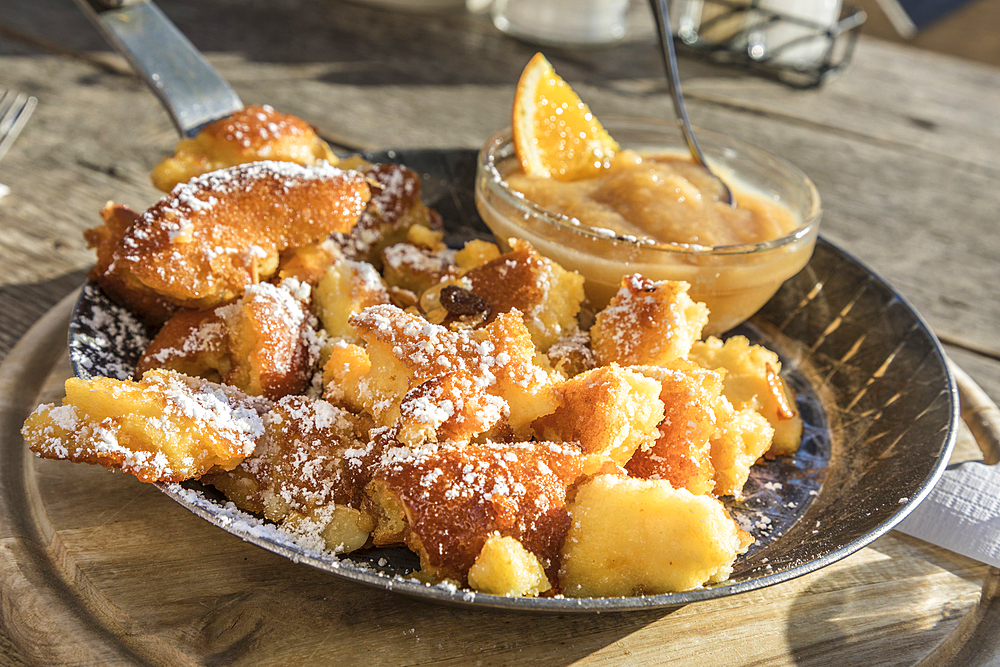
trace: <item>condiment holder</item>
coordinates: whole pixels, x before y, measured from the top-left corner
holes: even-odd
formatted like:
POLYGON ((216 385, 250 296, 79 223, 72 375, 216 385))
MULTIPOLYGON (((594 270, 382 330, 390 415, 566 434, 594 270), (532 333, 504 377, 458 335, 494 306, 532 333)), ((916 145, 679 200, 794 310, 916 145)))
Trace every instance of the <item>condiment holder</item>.
POLYGON ((849 5, 841 5, 839 0, 809 0, 801 2, 790 0, 674 0, 671 5, 672 27, 679 53, 702 57, 717 63, 741 67, 798 88, 816 87, 832 76, 842 72, 850 63, 861 28, 867 17, 863 10, 849 5))

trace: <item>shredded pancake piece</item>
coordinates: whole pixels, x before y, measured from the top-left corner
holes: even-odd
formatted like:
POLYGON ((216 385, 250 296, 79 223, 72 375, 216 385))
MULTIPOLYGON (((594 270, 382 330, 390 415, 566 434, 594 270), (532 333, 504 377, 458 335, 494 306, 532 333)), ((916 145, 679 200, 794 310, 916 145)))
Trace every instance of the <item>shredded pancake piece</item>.
POLYGON ((659 384, 659 396, 664 406, 664 418, 658 426, 655 440, 651 447, 635 453, 625 466, 629 474, 638 478, 667 480, 674 488, 685 488, 695 494, 704 494, 713 492, 715 471, 712 458, 710 441, 717 428, 715 405, 720 396, 722 387, 722 374, 698 368, 689 368, 685 365, 682 369, 650 366, 635 368, 659 384))
POLYGON ((165 159, 152 170, 152 183, 162 191, 169 192, 177 185, 204 173, 244 163, 266 160, 287 161, 310 166, 322 160, 336 165, 337 159, 325 142, 320 139, 313 127, 299 118, 278 112, 269 106, 251 105, 204 127, 194 138, 181 139, 177 145, 174 156, 165 159))
POLYGON ((481 329, 453 331, 391 305, 379 305, 368 308, 352 318, 351 322, 367 344, 366 350, 372 365, 371 371, 361 380, 361 392, 365 395, 364 404, 382 425, 392 425, 399 419, 401 402, 408 391, 427 380, 457 371, 467 372, 474 387, 505 400, 509 406, 504 413, 515 433, 526 427, 534 417, 554 410, 553 376, 534 363, 535 350, 520 314, 516 310, 501 314, 493 323, 481 329))
POLYGON ((164 368, 216 382, 224 382, 229 377, 233 362, 229 351, 225 323, 219 312, 220 307, 206 310, 180 310, 163 325, 145 350, 137 365, 135 375, 141 378, 149 369, 164 368))
POLYGON ((241 300, 218 310, 226 325, 232 367, 227 382, 241 388, 248 393, 273 398, 304 392, 309 383, 320 353, 320 343, 315 330, 317 322, 308 309, 310 285, 287 278, 279 287, 265 282, 249 286, 241 300))
POLYGON ((266 279, 277 271, 279 251, 318 242, 334 232, 351 230, 369 198, 369 189, 363 177, 355 172, 346 172, 325 163, 309 168, 288 162, 265 161, 240 165, 202 175, 173 190, 132 223, 115 246, 113 267, 174 304, 195 308, 210 307, 239 297, 246 286, 266 279))
POLYGON ((254 452, 232 471, 213 473, 202 479, 217 487, 241 509, 260 514, 301 534, 310 531, 314 539, 321 539, 331 551, 347 552, 364 545, 373 526, 372 521, 358 510, 362 489, 354 489, 346 472, 344 452, 356 449, 368 440, 365 419, 323 401, 299 396, 288 396, 278 401, 264 417, 264 432, 254 452))
POLYGON ((428 442, 467 442, 500 424, 508 407, 503 399, 488 392, 485 387, 479 385, 471 374, 461 369, 425 380, 405 394, 400 406, 399 429, 398 439, 409 446, 416 446, 428 442))
POLYGON ((646 480, 614 475, 598 475, 580 485, 569 508, 572 523, 565 540, 559 577, 566 597, 606 597, 659 594, 688 590, 710 582, 724 581, 729 578, 736 557, 747 550, 754 538, 738 527, 719 500, 707 495, 695 495, 684 489, 675 489, 665 480, 646 480))
POLYGON ((503 444, 487 442, 483 444, 452 444, 414 448, 399 446, 386 448, 375 464, 375 473, 367 491, 376 503, 400 505, 407 519, 402 539, 421 556, 421 572, 438 580, 451 579, 464 583, 468 572, 489 537, 494 534, 513 537, 538 558, 555 586, 559 552, 570 520, 565 510, 567 488, 581 475, 583 460, 578 448, 570 444, 537 442, 503 444))
POLYGON ((108 202, 100 213, 104 222, 101 226, 85 230, 83 235, 89 247, 94 247, 97 261, 88 273, 88 279, 98 285, 105 294, 118 304, 127 308, 140 318, 145 325, 155 329, 168 320, 178 307, 144 285, 128 272, 114 263, 115 248, 130 227, 139 221, 140 215, 128 207, 108 202))
POLYGON ((356 413, 360 413, 365 409, 360 387, 362 379, 371 370, 371 362, 363 346, 340 340, 324 349, 327 357, 323 367, 323 399, 356 413))
POLYGON ((664 418, 664 407, 661 401, 659 383, 633 370, 610 364, 578 375, 556 386, 556 393, 561 403, 555 411, 536 420, 531 426, 540 439, 578 443, 586 454, 608 458, 624 466, 638 450, 648 449, 657 435, 657 426, 664 418))
POLYGON ((66 396, 61 407, 50 404, 39 406, 26 420, 21 433, 29 446, 39 457, 97 464, 112 469, 119 468, 145 482, 176 482, 201 476, 213 468, 232 469, 253 451, 257 440, 263 433, 262 413, 269 407, 269 401, 248 396, 235 388, 190 377, 168 370, 152 370, 138 382, 99 378, 87 380, 72 377, 65 382, 66 396))
POLYGON ((325 331, 331 338, 355 342, 361 341, 348 322, 351 316, 372 305, 389 303, 390 297, 382 278, 372 265, 366 262, 344 259, 339 259, 329 265, 316 287, 314 299, 315 309, 325 331))
POLYGON ((715 485, 713 491, 714 495, 740 497, 744 486, 749 477, 751 468, 770 448, 775 431, 766 418, 749 407, 736 411, 726 397, 722 396, 716 404, 717 419, 721 425, 711 439, 711 454, 713 466, 715 470, 715 485))
POLYGON ((622 365, 665 365, 676 359, 685 358, 694 342, 700 339, 701 332, 708 319, 708 308, 702 303, 693 301, 687 294, 690 285, 681 281, 656 281, 647 279, 638 274, 623 277, 620 288, 607 307, 597 314, 595 323, 590 332, 593 349, 601 365, 617 362, 622 365))
POLYGON ((500 314, 516 310, 521 313, 535 346, 543 353, 565 333, 577 328, 577 319, 584 296, 582 275, 568 271, 541 255, 527 242, 512 240, 513 250, 494 258, 484 257, 485 262, 467 269, 460 277, 447 280, 423 295, 420 301, 429 318, 446 324, 459 318, 446 315, 434 316, 443 291, 454 285, 468 291, 484 303, 487 324, 500 314))
POLYGON ((724 368, 726 372, 723 384, 723 392, 736 410, 751 409, 765 416, 775 431, 768 456, 795 454, 801 442, 803 422, 795 407, 794 391, 780 378, 781 363, 776 353, 759 345, 752 345, 745 336, 735 335, 724 341, 712 336, 703 341, 697 341, 691 348, 689 359, 705 368, 724 368))
POLYGON ((470 586, 477 591, 489 594, 510 597, 533 597, 550 590, 552 586, 538 557, 531 553, 515 538, 494 533, 488 537, 475 562, 469 570, 467 578, 470 586))
POLYGON ((371 189, 371 200, 355 226, 349 230, 339 231, 333 237, 347 257, 378 265, 382 250, 388 246, 404 240, 410 228, 416 226, 437 230, 442 227, 442 220, 438 214, 424 205, 421 200, 421 182, 418 174, 402 165, 389 163, 381 164, 372 164, 358 158, 350 158, 341 163, 342 168, 350 168, 364 174, 371 189))
POLYGON ((166 323, 148 347, 136 368, 139 375, 151 368, 168 368, 235 386, 252 395, 262 395, 272 399, 303 392, 309 383, 320 352, 320 344, 316 334, 316 319, 308 310, 310 287, 293 279, 285 279, 279 287, 266 282, 249 286, 242 298, 232 304, 202 311, 181 311, 166 323))

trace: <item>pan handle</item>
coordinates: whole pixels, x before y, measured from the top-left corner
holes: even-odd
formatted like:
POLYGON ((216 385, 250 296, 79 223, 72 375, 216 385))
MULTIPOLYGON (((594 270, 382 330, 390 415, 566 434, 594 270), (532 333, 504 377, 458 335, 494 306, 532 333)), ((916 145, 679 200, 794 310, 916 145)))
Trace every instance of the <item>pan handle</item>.
POLYGON ((203 125, 243 108, 242 102, 228 83, 151 0, 75 0, 109 44, 124 56, 165 107, 180 134, 186 137, 194 136, 203 125))
POLYGON ((962 369, 949 359, 949 367, 956 380, 959 392, 961 416, 972 432, 984 455, 983 463, 989 465, 1000 463, 1000 409, 977 383, 962 369))

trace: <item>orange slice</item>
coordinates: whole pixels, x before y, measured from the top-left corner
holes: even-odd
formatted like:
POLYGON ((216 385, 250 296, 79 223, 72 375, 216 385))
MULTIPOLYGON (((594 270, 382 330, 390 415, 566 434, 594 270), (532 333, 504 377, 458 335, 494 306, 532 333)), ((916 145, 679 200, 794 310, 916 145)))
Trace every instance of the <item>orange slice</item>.
POLYGON ((513 108, 512 126, 515 151, 525 173, 562 180, 573 180, 592 176, 609 167, 619 146, 566 82, 557 75, 552 66, 541 53, 537 53, 526 66, 517 85, 513 108))

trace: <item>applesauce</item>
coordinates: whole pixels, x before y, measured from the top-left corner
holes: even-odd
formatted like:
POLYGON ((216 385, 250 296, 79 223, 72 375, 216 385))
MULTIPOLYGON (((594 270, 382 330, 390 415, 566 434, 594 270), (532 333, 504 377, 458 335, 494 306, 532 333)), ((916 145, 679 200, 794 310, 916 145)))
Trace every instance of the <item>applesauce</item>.
POLYGON ((699 142, 715 173, 722 175, 735 194, 737 209, 715 200, 722 190, 708 174, 679 155, 684 145, 673 124, 649 119, 607 118, 603 124, 626 150, 616 156, 616 165, 600 178, 558 183, 549 179, 528 178, 521 172, 508 129, 493 136, 480 152, 475 190, 478 211, 502 245, 511 237, 523 238, 563 267, 583 274, 587 296, 595 310, 603 308, 618 289, 622 276, 636 272, 655 280, 683 280, 691 284, 691 297, 707 304, 711 312, 705 334, 719 334, 748 319, 777 291, 781 284, 804 267, 812 255, 821 215, 818 193, 810 180, 793 165, 764 151, 721 134, 698 129, 699 142))
POLYGON ((730 206, 724 199, 724 191, 719 181, 689 158, 673 155, 643 155, 627 149, 617 155, 611 167, 596 177, 571 181, 563 181, 515 172, 506 177, 508 188, 547 210, 577 220, 590 227, 609 230, 617 235, 649 239, 658 243, 713 247, 748 244, 780 238, 799 226, 799 220, 787 206, 744 189, 732 188, 737 207, 730 206))

